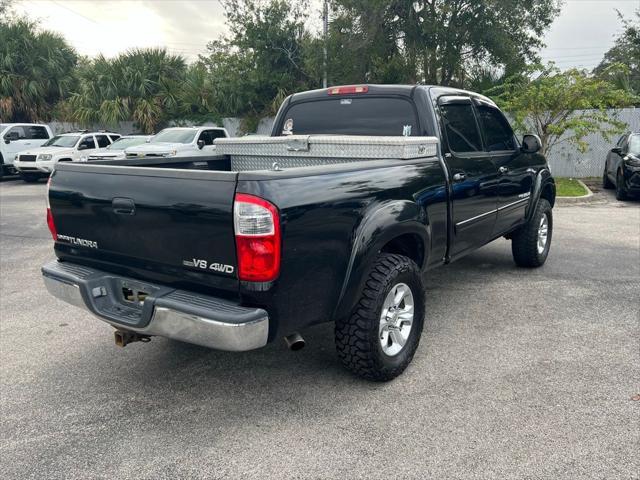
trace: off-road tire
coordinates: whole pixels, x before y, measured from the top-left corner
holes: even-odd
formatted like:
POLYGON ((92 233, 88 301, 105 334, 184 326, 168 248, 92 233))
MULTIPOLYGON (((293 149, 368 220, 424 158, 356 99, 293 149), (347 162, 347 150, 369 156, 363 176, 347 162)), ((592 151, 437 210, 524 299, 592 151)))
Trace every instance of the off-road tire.
POLYGON ((606 168, 604 172, 603 171, 602 185, 603 189, 612 189, 615 187, 614 186, 610 179, 609 180, 606 170, 606 168))
POLYGON ((616 199, 620 201, 624 201, 627 200, 628 196, 627 192, 624 186, 624 179, 621 171, 618 171, 616 178, 616 183, 615 187, 616 199))
POLYGON ((338 355, 345 367, 360 377, 373 381, 389 381, 402 373, 411 361, 418 346, 423 327, 425 306, 424 288, 418 266, 409 258, 395 254, 380 253, 376 259, 366 281, 358 302, 348 318, 335 322, 335 341, 338 355), (380 317, 383 303, 391 288, 395 287, 399 282, 408 285, 414 298, 414 316, 411 331, 404 347, 395 355, 389 356, 383 351, 379 336, 380 317))
POLYGON ((545 262, 547 258, 552 240, 553 224, 552 208, 546 199, 541 198, 538 203, 535 211, 531 218, 527 223, 512 234, 512 253, 514 261, 518 266, 528 268, 536 268, 542 266, 545 262), (548 225, 548 231, 546 244, 543 252, 538 253, 538 231, 542 217, 545 213, 547 215, 548 225))

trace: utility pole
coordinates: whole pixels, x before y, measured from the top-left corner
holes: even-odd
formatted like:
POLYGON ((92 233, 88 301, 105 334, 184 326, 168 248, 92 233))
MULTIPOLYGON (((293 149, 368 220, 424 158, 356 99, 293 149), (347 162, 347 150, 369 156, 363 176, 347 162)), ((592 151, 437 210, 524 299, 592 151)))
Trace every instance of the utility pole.
POLYGON ((328 0, 324 0, 323 3, 323 88, 327 88, 327 58, 328 54, 327 50, 328 30, 328 0))

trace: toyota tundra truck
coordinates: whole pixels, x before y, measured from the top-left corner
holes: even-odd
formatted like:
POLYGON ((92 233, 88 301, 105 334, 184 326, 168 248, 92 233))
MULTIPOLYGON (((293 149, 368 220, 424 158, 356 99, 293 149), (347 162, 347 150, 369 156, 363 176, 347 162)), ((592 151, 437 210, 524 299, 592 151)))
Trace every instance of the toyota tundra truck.
POLYGON ((302 347, 305 327, 333 321, 338 357, 349 370, 368 380, 387 381, 404 371, 418 347, 428 309, 423 286, 432 268, 450 263, 499 238, 509 239, 517 267, 534 268, 544 265, 551 245, 555 186, 537 136, 525 135, 519 143, 504 115, 489 98, 471 92, 434 86, 353 85, 297 93, 286 98, 275 119, 271 135, 216 140, 216 152, 209 157, 136 159, 105 162, 58 164, 48 186, 47 222, 54 240, 56 259, 41 268, 47 290, 56 297, 88 311, 114 327, 118 346, 159 336, 222 350, 239 351, 257 349, 283 336, 292 350, 302 347))

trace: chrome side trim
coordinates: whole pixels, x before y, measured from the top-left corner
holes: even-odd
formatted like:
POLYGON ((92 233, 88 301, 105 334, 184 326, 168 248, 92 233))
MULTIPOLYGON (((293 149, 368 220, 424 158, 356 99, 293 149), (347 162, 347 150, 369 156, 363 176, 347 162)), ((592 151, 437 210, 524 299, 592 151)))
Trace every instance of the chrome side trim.
POLYGON ((508 204, 502 206, 497 209, 499 211, 521 203, 525 203, 529 201, 531 197, 527 197, 508 204))
POLYGON ((486 216, 493 214, 505 209, 519 204, 528 202, 530 200, 530 196, 511 203, 502 206, 498 208, 464 220, 456 223, 456 227, 465 225, 466 224, 479 219, 486 216))
POLYGON ((461 226, 481 218, 495 213, 499 210, 498 209, 494 209, 492 210, 473 217, 464 220, 460 222, 456 223, 456 227, 461 226))

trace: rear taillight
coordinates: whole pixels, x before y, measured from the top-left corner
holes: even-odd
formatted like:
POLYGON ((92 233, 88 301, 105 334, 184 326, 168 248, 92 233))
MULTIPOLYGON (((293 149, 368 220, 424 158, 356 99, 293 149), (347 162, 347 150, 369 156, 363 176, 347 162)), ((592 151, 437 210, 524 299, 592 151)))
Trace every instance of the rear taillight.
POLYGON ((54 241, 57 241, 57 233, 52 214, 50 208, 47 208, 47 214, 46 212, 47 217, 47 221, 48 227, 51 233, 52 237, 54 241))
POLYGON ((238 266, 238 276, 240 280, 246 281, 265 282, 274 280, 279 275, 281 246, 279 214, 275 206, 266 200, 250 195, 239 193, 235 195, 234 208, 234 221, 238 266))
POLYGON ((51 178, 50 176, 47 183, 46 198, 46 216, 47 224, 52 236, 54 241, 57 241, 57 233, 52 214, 50 206, 49 195, 49 191, 51 182, 51 178))
POLYGON ((364 85, 353 85, 351 86, 344 86, 332 87, 328 89, 328 94, 331 95, 354 94, 362 94, 368 92, 368 86, 364 85))

